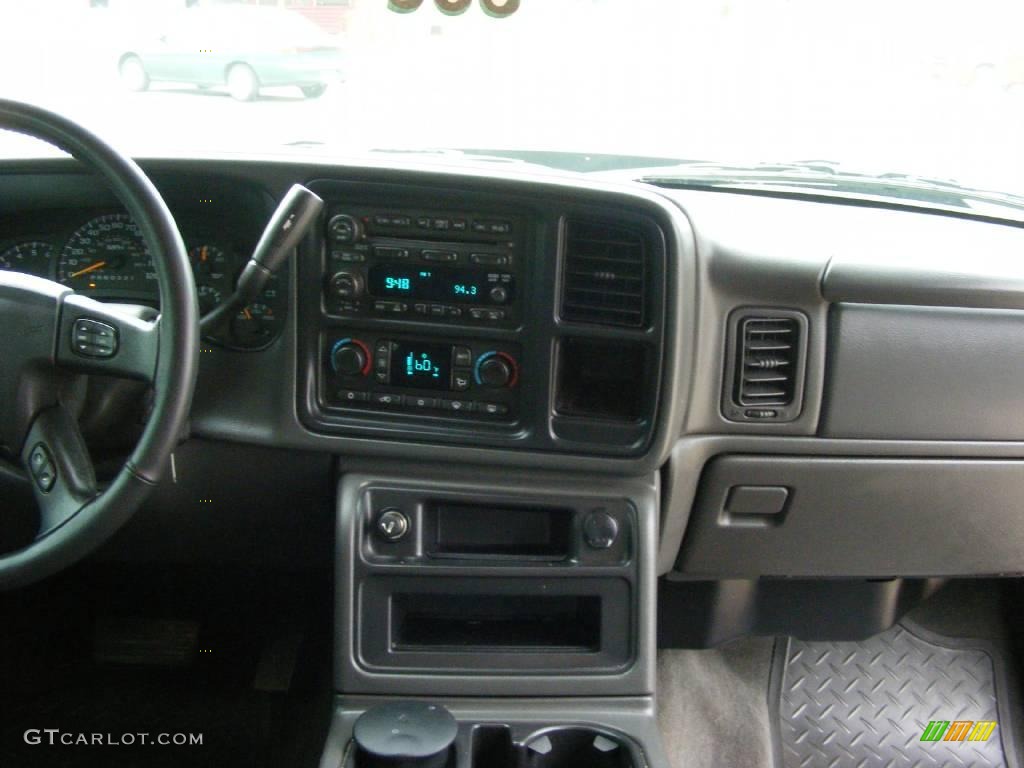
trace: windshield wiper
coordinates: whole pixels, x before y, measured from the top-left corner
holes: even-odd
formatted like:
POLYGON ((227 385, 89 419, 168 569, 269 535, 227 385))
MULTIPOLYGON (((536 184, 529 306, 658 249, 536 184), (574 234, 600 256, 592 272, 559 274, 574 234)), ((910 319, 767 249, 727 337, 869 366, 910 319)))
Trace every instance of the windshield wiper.
POLYGON ((894 172, 874 174, 846 169, 834 161, 822 160, 808 160, 781 163, 731 164, 701 161, 681 163, 641 177, 636 180, 664 187, 769 190, 799 189, 834 195, 894 199, 976 211, 979 204, 996 206, 1024 212, 1024 197, 1006 193, 968 187, 954 181, 894 172))

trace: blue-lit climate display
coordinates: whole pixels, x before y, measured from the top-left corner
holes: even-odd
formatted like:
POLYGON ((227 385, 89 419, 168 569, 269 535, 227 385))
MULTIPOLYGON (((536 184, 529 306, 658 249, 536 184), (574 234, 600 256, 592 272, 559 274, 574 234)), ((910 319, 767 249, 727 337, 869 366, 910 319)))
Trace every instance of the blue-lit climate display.
MULTIPOLYGON (((482 270, 436 267, 424 267, 384 264, 376 264, 369 269, 369 293, 376 297, 402 297, 414 300, 435 301, 451 303, 479 303, 488 301, 488 289, 493 284, 488 282, 488 273, 482 270)), ((511 295, 514 286, 508 281, 502 281, 505 290, 511 295)))
POLYGON ((419 388, 445 390, 449 388, 451 355, 453 350, 450 345, 417 343, 396 343, 391 350, 392 385, 419 388))

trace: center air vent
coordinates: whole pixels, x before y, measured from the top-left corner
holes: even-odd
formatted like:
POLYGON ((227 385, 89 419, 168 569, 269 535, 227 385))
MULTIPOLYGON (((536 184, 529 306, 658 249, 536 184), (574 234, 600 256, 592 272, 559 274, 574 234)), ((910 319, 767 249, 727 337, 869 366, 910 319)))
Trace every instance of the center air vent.
POLYGON ((800 313, 779 311, 771 314, 746 313, 734 318, 732 330, 733 352, 729 367, 729 381, 726 409, 730 419, 747 421, 781 421, 790 420, 799 414, 803 380, 803 355, 806 321, 800 313))
POLYGON ((566 233, 561 315, 565 321, 621 327, 642 327, 646 321, 647 269, 644 237, 639 231, 594 221, 569 220, 566 225, 566 233))

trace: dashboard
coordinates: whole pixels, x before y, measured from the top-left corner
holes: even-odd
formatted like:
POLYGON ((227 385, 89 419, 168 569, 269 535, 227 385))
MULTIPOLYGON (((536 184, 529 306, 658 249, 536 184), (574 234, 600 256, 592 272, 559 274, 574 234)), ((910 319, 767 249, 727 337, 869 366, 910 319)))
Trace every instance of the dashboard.
MULTIPOLYGON (((234 323, 226 338, 205 341, 190 425, 195 438, 335 455, 341 463, 387 461, 445 468, 488 467, 531 484, 536 477, 650 478, 661 494, 657 572, 711 578, 1018 572, 1019 549, 1016 523, 1024 445, 1018 385, 1024 374, 1024 228, 918 210, 697 190, 666 190, 616 179, 402 166, 344 166, 331 161, 160 160, 143 163, 178 220, 205 302, 227 290, 279 199, 298 181, 325 199, 325 211, 266 297, 266 333, 249 334, 234 323), (957 520, 966 508, 972 515, 972 540, 943 538, 933 516, 957 520)), ((156 303, 148 262, 115 200, 68 162, 42 161, 11 166, 0 177, 0 251, 3 267, 34 270, 105 300, 156 303)))

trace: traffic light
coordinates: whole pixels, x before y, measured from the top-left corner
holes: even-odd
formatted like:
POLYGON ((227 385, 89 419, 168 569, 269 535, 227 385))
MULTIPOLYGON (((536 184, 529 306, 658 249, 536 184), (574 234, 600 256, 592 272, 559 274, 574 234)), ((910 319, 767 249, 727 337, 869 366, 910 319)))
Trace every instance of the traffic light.
POLYGON ((509 16, 516 12, 519 8, 520 0, 480 0, 480 4, 485 13, 491 16, 500 18, 509 16))

